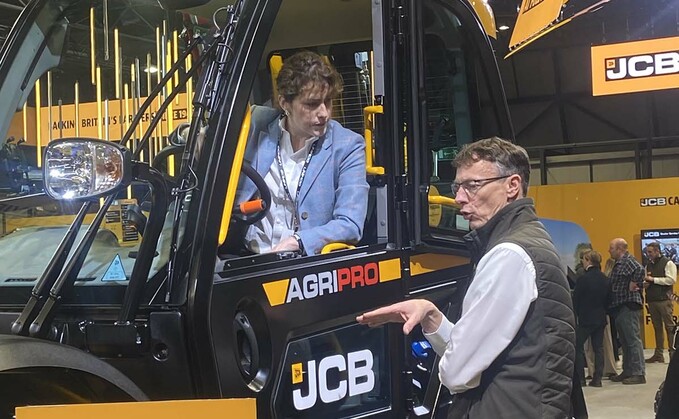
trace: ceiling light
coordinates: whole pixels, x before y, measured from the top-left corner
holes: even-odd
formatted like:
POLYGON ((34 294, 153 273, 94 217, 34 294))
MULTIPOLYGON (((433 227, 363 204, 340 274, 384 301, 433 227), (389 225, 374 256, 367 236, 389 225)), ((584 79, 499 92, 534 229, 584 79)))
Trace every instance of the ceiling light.
POLYGON ((501 31, 505 31, 509 29, 510 29, 510 27, 506 25, 502 25, 497 28, 501 31))
POLYGON ((158 68, 155 66, 152 66, 148 67, 143 70, 144 72, 153 74, 158 72, 158 68))

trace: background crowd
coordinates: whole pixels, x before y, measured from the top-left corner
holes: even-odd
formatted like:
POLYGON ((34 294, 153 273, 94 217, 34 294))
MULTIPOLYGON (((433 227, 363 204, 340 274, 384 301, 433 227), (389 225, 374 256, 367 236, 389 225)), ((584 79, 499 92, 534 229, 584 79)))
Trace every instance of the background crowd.
POLYGON ((602 255, 587 245, 579 245, 576 251, 577 265, 570 279, 573 289, 574 307, 577 320, 576 337, 576 374, 584 385, 586 376, 591 376, 590 386, 601 387, 603 377, 609 378, 612 383, 633 384, 645 384, 645 363, 665 362, 664 349, 667 345, 669 359, 673 357, 675 324, 672 314, 672 288, 676 280, 676 265, 661 248, 659 243, 649 243, 644 250, 644 266, 629 254, 627 242, 621 238, 611 240, 608 251, 610 256, 602 271, 602 255), (653 356, 644 360, 642 337, 642 309, 645 302, 655 333, 655 350, 653 356), (617 374, 616 363, 622 355, 622 371, 617 374), (583 371, 587 364, 587 374, 583 371))

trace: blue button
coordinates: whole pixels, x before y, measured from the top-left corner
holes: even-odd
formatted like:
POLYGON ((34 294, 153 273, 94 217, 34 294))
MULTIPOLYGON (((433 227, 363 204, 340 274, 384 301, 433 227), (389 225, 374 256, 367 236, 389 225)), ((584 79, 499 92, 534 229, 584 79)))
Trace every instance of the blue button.
POLYGON ((432 348, 430 344, 426 339, 421 341, 416 341, 411 344, 412 355, 416 358, 428 358, 429 352, 432 348))

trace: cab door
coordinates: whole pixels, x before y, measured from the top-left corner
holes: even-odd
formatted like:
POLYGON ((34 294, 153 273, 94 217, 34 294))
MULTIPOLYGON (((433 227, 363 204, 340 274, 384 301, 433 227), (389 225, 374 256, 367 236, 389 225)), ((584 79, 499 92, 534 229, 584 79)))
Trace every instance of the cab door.
MULTIPOLYGON (((409 274, 407 294, 408 298, 424 298, 432 301, 454 322, 459 315, 463 296, 473 273, 462 237, 470 230, 468 224, 459 214, 452 195, 451 185, 455 176, 452 160, 463 145, 482 138, 497 136, 514 139, 503 89, 493 51, 492 42, 481 23, 481 17, 467 1, 418 0, 407 3, 409 36, 409 64, 411 91, 406 132, 407 174, 408 212, 412 247, 407 258, 409 274)), ((438 359, 430 349, 424 337, 416 332, 405 342, 406 364, 411 372, 415 414, 424 416, 433 414, 449 400, 449 393, 441 388, 438 378, 438 359)))
MULTIPOLYGON (((414 93, 411 97, 412 120, 408 143, 409 169, 412 173, 413 199, 409 209, 413 214, 413 241, 417 252, 451 255, 449 266, 459 266, 466 251, 461 237, 469 231, 468 223, 459 215, 454 202, 451 185, 456 175, 452 162, 461 146, 479 139, 497 135, 513 141, 513 133, 503 88, 493 50, 492 40, 485 31, 475 10, 465 1, 421 0, 411 6, 415 26, 411 48, 414 59, 411 67, 414 93)), ((433 279, 413 283, 413 288, 450 278, 451 273, 446 271, 442 278, 436 279, 436 275, 427 275, 433 279)), ((430 272, 441 272, 447 263, 432 261, 430 272)), ((420 271, 428 270, 423 266, 420 271)))

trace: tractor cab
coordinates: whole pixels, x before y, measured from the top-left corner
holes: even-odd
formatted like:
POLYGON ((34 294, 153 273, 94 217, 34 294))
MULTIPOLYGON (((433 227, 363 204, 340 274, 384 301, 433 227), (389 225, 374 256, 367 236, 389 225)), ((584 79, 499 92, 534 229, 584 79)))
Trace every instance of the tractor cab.
POLYGON ((240 0, 216 7, 202 2, 160 1, 166 9, 142 0, 125 3, 69 0, 33 0, 22 13, 0 53, 0 87, 5 107, 0 114, 0 136, 9 133, 16 118, 34 112, 27 150, 43 173, 44 191, 0 199, 3 228, 0 235, 0 383, 0 415, 10 418, 16 405, 205 398, 257 398, 258 417, 442 417, 451 398, 438 382, 436 356, 420 332, 404 337, 399 326, 365 327, 354 322, 357 314, 407 298, 429 298, 454 320, 471 271, 462 237, 470 228, 457 211, 450 186, 455 174, 451 162, 461 145, 490 136, 514 137, 493 50, 494 19, 486 2, 459 0, 240 0), (330 243, 317 254, 278 252, 252 255, 234 252, 230 246, 242 242, 242 228, 267 211, 265 185, 260 184, 242 157, 251 135, 252 108, 277 105, 276 77, 287 57, 302 49, 316 52, 341 73, 345 88, 333 104, 333 119, 365 139, 365 176, 370 187, 363 236, 357 243, 330 243), (260 192, 258 205, 236 202, 238 184, 253 178, 260 192), (55 78, 66 83, 69 74, 77 75, 75 94, 58 102, 52 98, 55 78), (87 59, 73 52, 86 47, 88 27, 92 49, 87 59), (140 57, 129 59, 126 48, 140 57))

